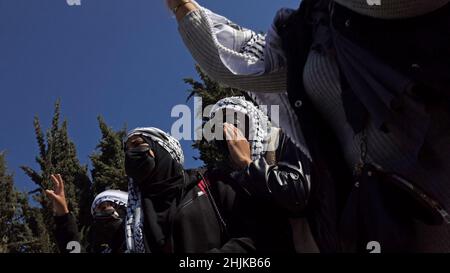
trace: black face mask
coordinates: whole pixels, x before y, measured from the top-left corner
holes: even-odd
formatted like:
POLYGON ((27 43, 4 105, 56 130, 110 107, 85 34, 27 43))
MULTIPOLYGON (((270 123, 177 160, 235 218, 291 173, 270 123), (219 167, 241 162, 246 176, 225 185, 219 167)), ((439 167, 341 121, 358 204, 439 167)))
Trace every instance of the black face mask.
POLYGON ((103 218, 95 219, 92 227, 93 233, 93 248, 94 252, 104 252, 113 251, 120 246, 121 236, 124 233, 123 228, 123 219, 119 218, 111 217, 109 218, 103 218))
POLYGON ((131 177, 135 181, 139 184, 141 183, 151 176, 155 168, 156 164, 155 159, 149 155, 150 147, 138 147, 136 148, 132 148, 126 151, 125 160, 125 168, 127 175, 131 177))

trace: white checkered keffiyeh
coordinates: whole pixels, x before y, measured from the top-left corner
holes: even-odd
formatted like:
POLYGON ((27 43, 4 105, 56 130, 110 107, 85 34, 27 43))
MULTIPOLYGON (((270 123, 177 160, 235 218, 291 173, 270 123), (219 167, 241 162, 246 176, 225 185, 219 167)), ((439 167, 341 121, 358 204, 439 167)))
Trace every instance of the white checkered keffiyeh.
POLYGON ((111 202, 119 206, 127 207, 128 194, 129 193, 118 190, 106 190, 97 195, 92 203, 91 208, 91 214, 94 215, 95 210, 101 203, 106 202, 111 202))
MULTIPOLYGON (((128 252, 137 253, 144 253, 145 251, 143 232, 143 217, 140 188, 130 177, 128 185, 128 195, 129 193, 128 201, 126 225, 126 243, 128 252)), ((184 164, 184 155, 179 141, 168 134, 157 128, 150 127, 148 128, 137 128, 131 131, 127 136, 125 142, 132 136, 141 135, 149 138, 165 149, 173 158, 181 164, 184 164)))
POLYGON ((252 159, 255 160, 259 159, 266 151, 267 147, 267 142, 270 136, 271 130, 271 124, 267 115, 261 110, 257 107, 251 102, 246 100, 245 97, 237 97, 228 97, 220 100, 214 105, 209 114, 209 116, 212 120, 218 112, 224 109, 229 109, 235 112, 246 115, 249 117, 250 126, 249 131, 249 140, 251 147, 252 159))

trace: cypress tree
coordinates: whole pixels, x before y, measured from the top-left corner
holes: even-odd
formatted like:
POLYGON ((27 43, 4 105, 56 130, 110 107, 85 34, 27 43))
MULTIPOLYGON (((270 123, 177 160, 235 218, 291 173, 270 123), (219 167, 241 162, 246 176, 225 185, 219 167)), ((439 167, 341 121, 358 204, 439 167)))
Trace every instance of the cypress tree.
POLYGON ((93 190, 95 195, 105 190, 112 189, 127 191, 128 182, 124 166, 125 157, 122 142, 126 134, 126 128, 116 131, 109 127, 100 115, 98 119, 99 126, 102 136, 95 152, 90 157, 92 163, 93 169, 91 170, 91 174, 93 182, 93 190))
POLYGON ((53 219, 52 206, 51 202, 41 190, 54 188, 49 175, 59 173, 65 181, 65 188, 66 198, 71 212, 76 218, 81 228, 89 226, 92 221, 90 213, 90 207, 93 197, 91 187, 91 182, 87 174, 87 166, 81 165, 77 157, 75 144, 71 141, 68 135, 68 126, 67 121, 60 122, 60 101, 55 102, 55 108, 51 127, 44 137, 44 134, 38 116, 34 120, 34 127, 39 150, 39 154, 36 158, 36 162, 39 164, 40 170, 38 171, 26 166, 22 166, 23 171, 27 174, 35 185, 40 188, 32 192, 34 199, 41 205, 42 219, 36 219, 35 228, 41 231, 46 238, 40 238, 44 241, 49 241, 51 246, 52 250, 56 251, 55 241, 53 235, 54 224, 53 219))
POLYGON ((31 252, 31 249, 37 245, 37 240, 33 235, 28 223, 27 219, 24 214, 24 211, 28 205, 28 200, 26 195, 16 190, 14 183, 13 175, 8 171, 4 152, 0 154, 0 236, 0 253, 8 253, 31 252))

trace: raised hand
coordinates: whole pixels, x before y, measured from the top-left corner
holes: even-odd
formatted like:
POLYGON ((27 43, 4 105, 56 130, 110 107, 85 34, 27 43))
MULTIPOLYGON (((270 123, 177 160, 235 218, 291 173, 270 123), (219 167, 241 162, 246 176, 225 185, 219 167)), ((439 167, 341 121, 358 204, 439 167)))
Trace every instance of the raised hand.
POLYGON ((250 145, 248 141, 244 136, 240 130, 233 125, 228 123, 224 123, 224 131, 226 138, 231 159, 238 169, 242 169, 248 166, 252 161, 251 156, 250 145))
POLYGON ((64 182, 60 174, 53 174, 52 173, 51 178, 54 184, 54 186, 53 190, 45 190, 46 195, 51 199, 53 203, 53 207, 54 215, 57 216, 62 216, 68 214, 69 212, 64 190, 64 182))

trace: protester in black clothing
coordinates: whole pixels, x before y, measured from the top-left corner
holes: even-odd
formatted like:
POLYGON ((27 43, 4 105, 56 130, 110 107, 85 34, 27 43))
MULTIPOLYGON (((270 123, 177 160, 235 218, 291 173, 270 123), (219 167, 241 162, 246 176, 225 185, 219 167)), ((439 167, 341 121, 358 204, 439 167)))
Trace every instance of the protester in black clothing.
MULTIPOLYGON (((294 142, 284 134, 282 130, 274 126, 265 113, 244 97, 228 97, 217 102, 211 110, 209 122, 213 122, 215 127, 223 128, 225 140, 214 140, 224 154, 228 155, 228 164, 231 170, 214 170, 216 176, 219 172, 223 180, 236 186, 255 203, 259 204, 253 213, 263 213, 271 222, 288 222, 292 229, 296 250, 300 252, 317 252, 318 248, 315 243, 306 216, 315 209, 308 206, 313 186, 310 180, 310 161, 307 150, 294 142)), ((265 242, 274 235, 266 230, 259 229, 260 233, 259 239, 265 242)), ((222 133, 215 136, 222 137, 222 133)))
POLYGON ((91 211, 94 220, 88 235, 88 246, 82 245, 76 219, 70 212, 65 197, 64 186, 64 182, 60 174, 50 176, 54 183, 54 190, 46 190, 46 195, 53 201, 54 217, 56 227, 55 234, 59 250, 63 253, 75 251, 98 253, 121 253, 125 251, 124 220, 126 213, 126 208, 128 193, 116 190, 108 190, 97 195, 92 204, 91 211))
POLYGON ((188 171, 183 170, 183 154, 179 142, 169 135, 156 128, 137 128, 128 134, 125 145, 126 158, 125 162, 127 175, 131 178, 129 184, 129 200, 127 212, 126 235, 128 251, 135 253, 164 253, 243 252, 251 252, 256 250, 249 232, 240 220, 244 218, 244 210, 236 206, 236 194, 231 187, 222 183, 213 183, 204 178, 201 171, 196 170, 188 171))

